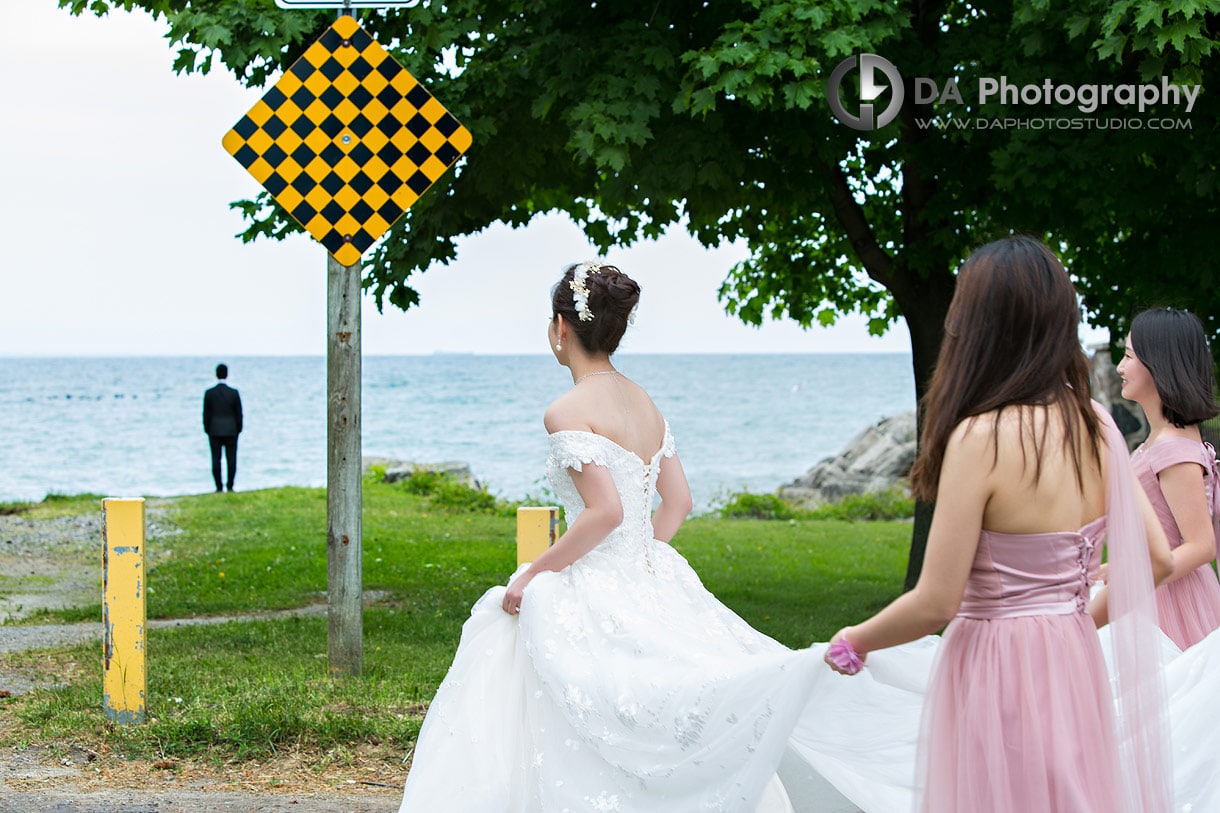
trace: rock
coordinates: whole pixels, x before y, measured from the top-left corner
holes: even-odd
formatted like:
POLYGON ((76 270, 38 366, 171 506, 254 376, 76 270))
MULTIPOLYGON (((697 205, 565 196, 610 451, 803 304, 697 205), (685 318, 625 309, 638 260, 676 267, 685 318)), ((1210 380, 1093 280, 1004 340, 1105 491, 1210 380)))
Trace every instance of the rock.
POLYGON ((364 456, 362 462, 364 471, 368 472, 375 466, 383 468, 385 472, 384 482, 391 483, 408 478, 415 472, 441 473, 452 477, 459 482, 476 489, 483 488, 473 475, 468 463, 457 461, 451 461, 431 463, 421 463, 382 457, 364 456))
POLYGON ((798 479, 780 488, 779 496, 787 501, 812 506, 841 499, 845 496, 883 491, 896 486, 904 487, 916 455, 916 413, 912 411, 884 419, 854 437, 837 456, 824 459, 798 479))
MULTIPOLYGON (((884 419, 853 438, 837 456, 824 459, 799 478, 779 489, 779 497, 792 503, 813 506, 841 499, 848 495, 883 491, 895 486, 904 487, 916 457, 916 415, 913 411, 884 419)), ((1148 425, 1141 407, 1136 403, 1122 399, 1120 380, 1106 344, 1091 346, 1090 365, 1092 396, 1107 409, 1126 438, 1129 448, 1133 450, 1147 435, 1148 425)))
MULTIPOLYGON (((797 479, 780 488, 780 497, 796 504, 819 505, 848 496, 886 490, 895 486, 906 488, 906 480, 915 461, 915 412, 911 412, 884 419, 855 436, 836 457, 825 459, 797 479)), ((1089 370, 1094 399, 1106 408, 1127 439, 1127 447, 1134 450, 1148 434, 1148 421, 1137 403, 1122 398, 1122 385, 1107 343, 1090 347, 1089 370)))

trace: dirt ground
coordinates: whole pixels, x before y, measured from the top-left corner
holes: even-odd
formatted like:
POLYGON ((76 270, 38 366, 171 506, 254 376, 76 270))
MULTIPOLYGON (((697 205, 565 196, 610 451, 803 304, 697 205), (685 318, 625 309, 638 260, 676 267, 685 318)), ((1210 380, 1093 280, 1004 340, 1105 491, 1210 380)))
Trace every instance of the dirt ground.
MULTIPOLYGON (((173 760, 154 762, 126 760, 121 754, 97 753, 69 743, 47 742, 0 750, 0 813, 324 813, 391 813, 398 808, 406 766, 387 766, 382 758, 358 755, 344 766, 317 770, 312 763, 319 756, 283 753, 275 761, 222 766, 173 760)), ((4 656, 9 653, 94 639, 102 641, 101 623, 54 625, 4 625, 43 608, 62 608, 97 602, 101 592, 100 555, 101 537, 100 514, 35 521, 18 514, 0 515, 0 725, 5 724, 5 700, 40 686, 51 686, 76 664, 16 665, 4 656)), ((148 506, 149 537, 172 535, 156 502, 148 506)), ((150 627, 197 621, 151 621, 150 627)), ((325 612, 324 606, 298 612, 325 612)))

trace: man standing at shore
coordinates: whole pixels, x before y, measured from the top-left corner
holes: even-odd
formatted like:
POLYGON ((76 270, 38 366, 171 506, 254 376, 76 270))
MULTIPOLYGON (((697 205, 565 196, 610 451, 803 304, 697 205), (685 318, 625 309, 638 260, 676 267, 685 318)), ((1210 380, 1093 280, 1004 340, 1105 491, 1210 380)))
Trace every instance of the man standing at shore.
POLYGON ((238 436, 242 430, 242 408, 239 392, 226 383, 228 371, 227 365, 219 364, 216 369, 217 384, 205 392, 203 406, 203 427, 210 441, 212 472, 216 492, 222 492, 221 465, 221 453, 223 449, 227 465, 227 479, 224 483, 228 491, 233 492, 236 471, 238 436))

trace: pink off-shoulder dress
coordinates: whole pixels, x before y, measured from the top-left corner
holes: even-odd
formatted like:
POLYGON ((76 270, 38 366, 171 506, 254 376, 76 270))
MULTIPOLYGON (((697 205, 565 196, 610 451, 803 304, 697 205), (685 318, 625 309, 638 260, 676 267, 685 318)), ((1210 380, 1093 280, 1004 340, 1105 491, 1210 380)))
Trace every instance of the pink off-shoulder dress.
POLYGON ((1109 679, 1094 623, 1086 611, 1090 577, 1099 567, 1106 522, 1104 515, 1078 531, 1014 535, 983 530, 959 613, 945 631, 925 702, 917 776, 925 777, 919 808, 926 813, 1090 813, 1108 813, 1118 809, 1118 752, 1109 679))
MULTIPOLYGON (((1197 643, 1220 626, 1220 582, 1211 564, 1205 564, 1181 578, 1157 588, 1156 595, 1159 622, 1163 631, 1183 650, 1197 643)), ((1158 474, 1171 466, 1183 463, 1194 463, 1203 467, 1206 496, 1214 518, 1217 504, 1217 464, 1215 452, 1210 445, 1179 437, 1170 437, 1139 447, 1132 455, 1132 463, 1140 483, 1148 496, 1172 548, 1177 548, 1184 540, 1160 486, 1158 474)))

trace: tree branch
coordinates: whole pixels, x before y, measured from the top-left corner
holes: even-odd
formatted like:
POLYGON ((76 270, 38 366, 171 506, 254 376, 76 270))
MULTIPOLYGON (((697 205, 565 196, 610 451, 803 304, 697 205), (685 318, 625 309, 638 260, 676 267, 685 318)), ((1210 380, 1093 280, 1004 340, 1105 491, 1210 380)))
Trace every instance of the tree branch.
POLYGON ((856 254, 871 279, 892 291, 896 283, 893 272, 894 260, 877 242, 863 209, 854 197, 842 168, 838 165, 822 165, 829 184, 829 197, 836 217, 842 226, 856 254))

